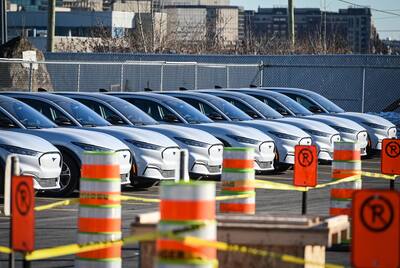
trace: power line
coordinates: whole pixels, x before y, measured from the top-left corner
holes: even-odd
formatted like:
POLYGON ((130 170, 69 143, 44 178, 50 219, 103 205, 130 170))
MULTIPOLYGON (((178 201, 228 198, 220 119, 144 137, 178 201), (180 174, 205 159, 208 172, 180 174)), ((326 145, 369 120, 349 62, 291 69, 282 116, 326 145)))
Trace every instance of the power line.
POLYGON ((400 17, 400 14, 398 13, 393 12, 385 10, 377 9, 370 7, 362 5, 361 5, 351 2, 344 0, 337 0, 337 1, 345 3, 356 6, 366 8, 368 8, 374 11, 383 13, 391 15, 398 16, 400 17))

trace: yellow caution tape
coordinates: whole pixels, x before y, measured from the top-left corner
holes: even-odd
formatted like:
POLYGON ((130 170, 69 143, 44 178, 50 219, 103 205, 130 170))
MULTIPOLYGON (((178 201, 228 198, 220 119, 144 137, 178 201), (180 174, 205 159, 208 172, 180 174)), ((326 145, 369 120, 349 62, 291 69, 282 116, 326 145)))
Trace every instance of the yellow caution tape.
POLYGON ((120 196, 120 200, 123 201, 139 201, 153 203, 159 203, 160 201, 160 199, 152 198, 146 198, 131 196, 120 196))
POLYGON ((76 204, 80 201, 79 200, 78 198, 74 199, 69 199, 57 202, 50 204, 39 206, 35 207, 34 210, 37 211, 42 211, 58 207, 62 206, 66 206, 76 204))
POLYGON ((309 188, 307 187, 300 187, 282 183, 268 181, 262 180, 256 180, 256 188, 266 189, 279 190, 284 190, 299 191, 303 192, 308 191, 309 188))
POLYGON ((8 248, 9 247, 0 246, 0 253, 7 254, 11 254, 12 253, 12 249, 8 248))
POLYGON ((367 172, 362 171, 361 174, 362 175, 368 177, 379 178, 391 180, 395 180, 399 175, 387 175, 379 173, 375 173, 367 172))
POLYGON ((251 197, 255 196, 255 193, 245 193, 247 194, 230 195, 222 196, 218 196, 216 197, 216 201, 222 201, 236 199, 242 199, 251 197))

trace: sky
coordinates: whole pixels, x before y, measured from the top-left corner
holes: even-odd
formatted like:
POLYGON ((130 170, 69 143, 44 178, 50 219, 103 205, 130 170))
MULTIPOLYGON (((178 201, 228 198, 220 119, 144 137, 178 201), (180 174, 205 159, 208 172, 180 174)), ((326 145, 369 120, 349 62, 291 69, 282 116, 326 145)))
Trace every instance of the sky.
MULTIPOLYGON (((390 12, 396 14, 388 14, 372 10, 372 14, 373 22, 377 29, 381 39, 388 38, 400 40, 400 0, 345 0, 348 2, 390 12)), ((336 11, 340 8, 347 8, 352 5, 336 0, 294 0, 295 7, 308 7, 324 9, 324 3, 326 3, 326 9, 329 11, 336 11)), ((232 5, 242 6, 246 9, 251 9, 255 10, 259 7, 273 7, 275 6, 286 7, 288 2, 287 0, 230 0, 232 5)))

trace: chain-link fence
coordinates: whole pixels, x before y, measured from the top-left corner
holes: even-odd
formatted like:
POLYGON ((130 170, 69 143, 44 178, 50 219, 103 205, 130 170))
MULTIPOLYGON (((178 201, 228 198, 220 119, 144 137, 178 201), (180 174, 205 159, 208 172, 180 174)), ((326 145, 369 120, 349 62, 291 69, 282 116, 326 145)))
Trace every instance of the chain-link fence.
POLYGON ((277 63, 263 63, 233 64, 186 62, 140 61, 62 61, 32 62, 13 59, 0 59, 0 89, 7 90, 17 90, 35 91, 42 88, 58 91, 85 91, 96 92, 100 89, 105 89, 110 91, 177 90, 181 88, 186 89, 196 89, 220 87, 227 87, 272 86, 293 87, 309 89, 321 94, 332 100, 345 109, 351 111, 380 111, 400 97, 400 65, 383 63, 377 64, 353 64, 344 61, 343 64, 320 64, 313 62, 309 64, 277 63))

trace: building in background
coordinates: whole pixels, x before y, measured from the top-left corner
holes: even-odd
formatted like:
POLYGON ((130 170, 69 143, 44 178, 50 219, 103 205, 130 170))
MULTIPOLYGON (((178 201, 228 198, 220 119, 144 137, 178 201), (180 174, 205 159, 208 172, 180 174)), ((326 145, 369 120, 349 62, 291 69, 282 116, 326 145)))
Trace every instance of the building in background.
MULTIPOLYGON (((295 8, 295 34, 297 40, 308 39, 324 39, 325 35, 327 43, 334 42, 338 39, 345 41, 350 49, 356 53, 369 53, 371 50, 371 31, 372 27, 371 12, 369 8, 355 8, 341 9, 337 12, 324 12, 317 8, 295 8)), ((245 32, 244 36, 270 39, 275 38, 281 38, 288 39, 287 8, 258 8, 258 11, 245 11, 244 16, 244 26, 245 32)))

